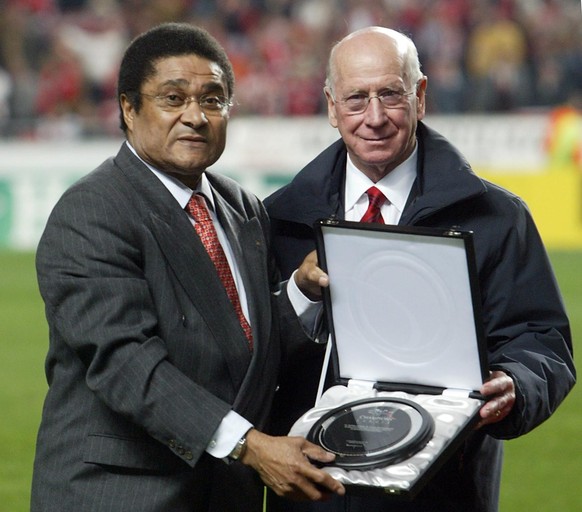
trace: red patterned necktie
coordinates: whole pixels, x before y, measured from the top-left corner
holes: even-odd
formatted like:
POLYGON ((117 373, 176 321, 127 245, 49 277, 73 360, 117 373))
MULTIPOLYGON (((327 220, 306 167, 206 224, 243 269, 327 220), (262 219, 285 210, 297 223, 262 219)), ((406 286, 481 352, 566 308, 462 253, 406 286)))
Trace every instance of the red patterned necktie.
POLYGON ((234 308, 249 343, 250 351, 253 347, 253 338, 251 328, 243 313, 240 300, 226 256, 217 236, 216 230, 202 196, 197 194, 193 194, 187 206, 187 210, 195 221, 195 228, 212 261, 225 288, 228 296, 234 308))
POLYGON ((385 224, 381 214, 381 206, 387 199, 384 195, 379 189, 372 185, 366 192, 368 196, 369 200, 369 204, 367 210, 359 222, 365 222, 385 224))

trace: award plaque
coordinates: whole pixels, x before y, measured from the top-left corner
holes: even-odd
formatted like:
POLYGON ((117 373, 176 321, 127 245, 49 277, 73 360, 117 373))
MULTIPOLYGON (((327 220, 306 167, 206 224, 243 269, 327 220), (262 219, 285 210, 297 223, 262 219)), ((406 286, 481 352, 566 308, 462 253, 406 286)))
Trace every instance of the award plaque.
POLYGON ((307 439, 321 446, 337 456, 332 465, 346 469, 370 469, 387 466, 408 458, 425 446, 434 434, 434 422, 432 416, 421 406, 410 400, 394 398, 370 398, 354 401, 329 411, 316 422, 308 433, 307 439))
POLYGON ((344 485, 347 493, 357 495, 398 496, 412 501, 462 444, 479 420, 479 411, 485 400, 478 392, 488 375, 486 343, 484 333, 478 277, 472 232, 448 228, 386 225, 345 221, 330 217, 314 224, 319 265, 329 276, 329 286, 322 289, 328 340, 315 403, 292 426, 289 435, 303 437, 336 455, 334 461, 324 465, 323 470, 344 485))

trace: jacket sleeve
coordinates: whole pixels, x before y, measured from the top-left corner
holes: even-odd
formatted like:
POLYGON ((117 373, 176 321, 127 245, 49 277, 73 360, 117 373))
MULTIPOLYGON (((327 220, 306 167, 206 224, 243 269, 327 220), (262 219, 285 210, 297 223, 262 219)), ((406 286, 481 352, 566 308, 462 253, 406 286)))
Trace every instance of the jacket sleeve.
POLYGON ((489 262, 481 277, 484 312, 485 334, 488 341, 489 363, 490 369, 500 369, 509 374, 515 382, 517 399, 513 412, 503 421, 488 427, 488 432, 499 438, 513 438, 526 433, 545 421, 556 409, 574 385, 576 376, 572 355, 572 343, 569 323, 555 277, 543 244, 533 220, 525 204, 516 196, 510 202, 510 223, 499 221, 492 229, 489 262))
POLYGON ((143 429, 175 452, 189 464, 193 465, 204 451, 213 433, 230 408, 229 404, 186 376, 169 360, 167 343, 158 334, 158 317, 150 283, 144 274, 144 255, 138 241, 139 224, 131 210, 131 206, 115 200, 115 192, 100 194, 89 187, 76 187, 63 197, 51 215, 37 251, 37 268, 40 290, 46 305, 47 316, 51 333, 51 346, 47 363, 48 380, 70 378, 71 382, 84 379, 85 384, 110 410, 143 429))

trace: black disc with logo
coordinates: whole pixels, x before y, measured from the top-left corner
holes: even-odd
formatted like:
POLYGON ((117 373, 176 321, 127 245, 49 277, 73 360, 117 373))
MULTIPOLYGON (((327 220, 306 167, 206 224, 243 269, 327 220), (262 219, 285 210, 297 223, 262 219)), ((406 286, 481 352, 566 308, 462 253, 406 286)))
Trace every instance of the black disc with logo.
POLYGON ((372 398, 351 402, 326 413, 313 425, 307 436, 308 440, 317 444, 336 455, 333 465, 346 469, 371 469, 391 465, 410 457, 426 445, 434 433, 434 421, 430 413, 418 404, 410 400, 395 398, 372 398))

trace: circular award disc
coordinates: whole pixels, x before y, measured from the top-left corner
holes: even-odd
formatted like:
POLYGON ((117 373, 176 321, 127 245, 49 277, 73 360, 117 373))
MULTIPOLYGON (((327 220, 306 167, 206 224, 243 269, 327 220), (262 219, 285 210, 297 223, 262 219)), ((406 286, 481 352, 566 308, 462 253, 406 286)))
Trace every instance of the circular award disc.
POLYGON ((319 419, 309 431, 307 439, 321 446, 336 455, 333 465, 347 469, 369 469, 391 465, 410 457, 426 445, 434 433, 434 421, 430 413, 413 401, 395 398, 371 398, 348 403, 328 412, 319 419))

